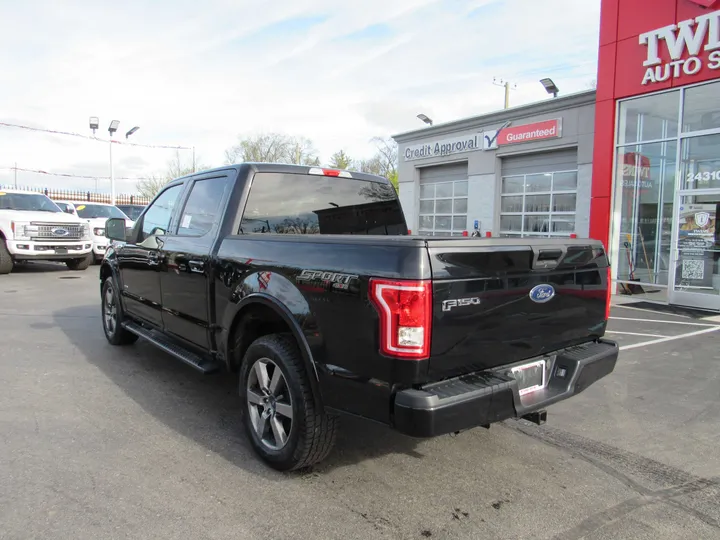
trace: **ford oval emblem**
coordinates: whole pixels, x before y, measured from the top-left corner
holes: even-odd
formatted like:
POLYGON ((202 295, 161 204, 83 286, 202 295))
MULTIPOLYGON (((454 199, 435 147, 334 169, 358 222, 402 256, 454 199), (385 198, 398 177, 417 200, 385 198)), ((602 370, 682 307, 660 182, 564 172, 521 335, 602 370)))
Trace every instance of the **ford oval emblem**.
POLYGON ((62 228, 53 228, 51 232, 56 236, 67 236, 70 232, 66 229, 62 228))
POLYGON ((530 291, 529 296, 532 301, 538 303, 545 303, 551 300, 555 295, 555 290, 553 286, 548 284, 542 284, 536 286, 530 291))

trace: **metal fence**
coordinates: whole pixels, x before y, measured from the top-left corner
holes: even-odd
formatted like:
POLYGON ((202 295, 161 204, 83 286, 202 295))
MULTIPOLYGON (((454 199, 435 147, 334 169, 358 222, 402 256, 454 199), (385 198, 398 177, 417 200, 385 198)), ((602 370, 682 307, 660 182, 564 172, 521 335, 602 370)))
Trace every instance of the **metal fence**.
MULTIPOLYGON (((20 189, 44 194, 53 200, 66 201, 80 201, 110 203, 110 194, 98 193, 87 191, 74 190, 54 189, 34 187, 14 187, 7 185, 2 187, 9 189, 20 189)), ((116 204, 130 204, 147 205, 151 201, 147 198, 139 195, 125 194, 116 194, 116 204)))

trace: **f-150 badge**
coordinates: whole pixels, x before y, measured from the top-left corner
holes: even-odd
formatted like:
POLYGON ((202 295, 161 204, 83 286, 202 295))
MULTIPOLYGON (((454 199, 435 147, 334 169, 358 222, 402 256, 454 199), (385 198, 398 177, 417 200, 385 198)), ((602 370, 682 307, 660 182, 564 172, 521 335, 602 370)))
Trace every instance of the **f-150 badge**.
POLYGON ((455 308, 460 307, 464 307, 474 305, 481 305, 481 300, 477 297, 473 297, 469 298, 465 298, 446 300, 442 302, 442 311, 450 311, 455 308))

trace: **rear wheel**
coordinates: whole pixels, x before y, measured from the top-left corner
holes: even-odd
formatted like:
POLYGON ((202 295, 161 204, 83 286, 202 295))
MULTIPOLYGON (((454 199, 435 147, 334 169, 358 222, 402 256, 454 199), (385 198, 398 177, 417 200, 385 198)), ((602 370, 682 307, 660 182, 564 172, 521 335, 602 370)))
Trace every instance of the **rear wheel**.
POLYGON ((256 453, 273 468, 283 471, 294 470, 310 466, 323 460, 330 452, 334 443, 337 426, 337 418, 316 409, 311 388, 301 355, 294 340, 288 336, 276 334, 261 337, 251 344, 245 355, 240 376, 240 394, 243 401, 244 426, 248 437, 256 453))
POLYGON ((87 269, 93 263, 94 259, 93 253, 89 253, 89 254, 82 258, 67 260, 66 264, 69 269, 75 271, 83 271, 87 269))
POLYGON ((106 338, 110 344, 118 346, 131 344, 138 340, 138 336, 126 330, 122 325, 124 318, 124 314, 114 279, 112 277, 108 277, 103 284, 101 305, 102 311, 103 327, 106 338))
POLYGON ((0 274, 8 274, 12 271, 14 264, 11 256, 8 250, 4 239, 0 237, 0 274))

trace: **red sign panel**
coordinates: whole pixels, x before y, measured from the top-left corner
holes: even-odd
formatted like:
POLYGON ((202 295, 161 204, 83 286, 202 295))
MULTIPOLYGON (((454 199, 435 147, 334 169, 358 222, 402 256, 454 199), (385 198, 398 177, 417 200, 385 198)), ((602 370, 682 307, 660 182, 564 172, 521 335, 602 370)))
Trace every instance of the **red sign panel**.
POLYGON ((498 146, 538 141, 548 139, 558 138, 561 137, 561 121, 557 119, 540 122, 514 127, 509 127, 502 129, 498 135, 497 142, 498 146))
POLYGON ((709 8, 718 2, 718 0, 688 0, 703 7, 709 8))
MULTIPOLYGON (((720 0, 666 0, 653 8, 658 15, 649 22, 645 16, 647 5, 636 0, 624 0, 620 5, 620 20, 617 24, 624 32, 618 34, 618 41, 614 50, 601 50, 601 64, 610 60, 615 66, 613 95, 618 98, 720 78, 720 8, 720 0), (633 29, 633 37, 625 37, 625 33, 633 29)), ((603 85, 603 96, 610 80, 598 81, 599 87, 603 85)), ((603 21, 605 25, 614 23, 603 21)))

